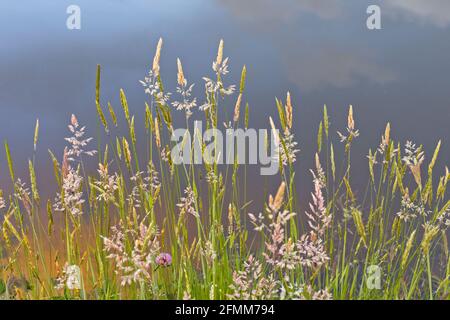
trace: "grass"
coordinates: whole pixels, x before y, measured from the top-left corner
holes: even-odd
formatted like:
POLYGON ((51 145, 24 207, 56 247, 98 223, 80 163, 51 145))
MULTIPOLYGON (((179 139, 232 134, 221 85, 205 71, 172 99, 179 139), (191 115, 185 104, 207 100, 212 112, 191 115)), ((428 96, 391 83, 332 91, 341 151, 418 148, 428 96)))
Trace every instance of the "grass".
MULTIPOLYGON (((450 299, 450 264, 448 246, 450 211, 447 188, 450 175, 447 169, 444 175, 436 177, 434 171, 441 145, 440 141, 427 163, 422 147, 409 142, 404 147, 391 136, 389 123, 379 146, 369 152, 367 169, 370 177, 364 195, 357 197, 352 187, 351 149, 359 134, 351 106, 345 134, 339 133, 340 141, 334 138, 326 106, 318 128, 315 167, 311 170, 313 190, 309 206, 299 203, 295 183, 294 163, 298 155, 293 134, 295 108, 288 93, 286 101, 276 100, 279 119, 270 119, 271 128, 280 128, 279 174, 269 178, 280 186, 269 193, 260 214, 248 212, 248 165, 232 164, 175 165, 168 151, 175 145, 169 139, 174 127, 172 112, 186 113, 186 127, 192 127, 191 113, 197 106, 179 60, 177 77, 179 102, 172 105, 172 98, 164 89, 159 66, 162 44, 160 39, 150 73, 142 83, 150 98, 145 104, 145 136, 136 137, 135 122, 142 119, 131 114, 125 93, 120 91, 122 117, 109 103, 101 101, 100 66, 97 71, 96 106, 100 127, 105 133, 104 143, 98 136, 97 150, 90 150, 93 143, 74 115, 70 120, 68 146, 60 159, 49 151, 59 192, 54 199, 41 199, 34 169, 40 122, 36 123, 33 155, 29 163, 29 180, 25 183, 17 177, 8 143, 4 143, 13 193, 7 196, 0 190, 1 231, 0 252, 0 295, 2 299, 450 299), (85 169, 85 159, 98 158, 98 173, 85 169), (127 129, 125 135, 115 128, 124 124, 127 129), (335 156, 339 147, 343 150, 341 160, 335 156)), ((224 86, 228 59, 224 59, 222 40, 213 67, 215 80, 206 79, 205 104, 199 107, 207 128, 218 128, 224 121, 234 128, 248 128, 250 109, 245 102, 246 68, 243 69, 233 112, 224 110, 235 88, 224 86)))

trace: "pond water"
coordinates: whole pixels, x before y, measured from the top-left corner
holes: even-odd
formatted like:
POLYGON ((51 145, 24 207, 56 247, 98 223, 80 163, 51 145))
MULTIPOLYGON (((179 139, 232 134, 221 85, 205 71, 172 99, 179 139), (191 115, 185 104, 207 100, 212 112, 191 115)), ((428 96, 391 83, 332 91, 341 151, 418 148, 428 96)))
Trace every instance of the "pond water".
MULTIPOLYGON (((225 39, 225 55, 230 57, 230 74, 227 82, 238 84, 242 65, 247 65, 248 75, 246 97, 251 109, 250 124, 254 128, 268 127, 268 115, 276 116, 275 97, 284 98, 287 90, 291 91, 294 107, 294 127, 301 151, 298 162, 301 192, 312 186, 307 168, 312 166, 317 130, 323 106, 327 103, 337 144, 336 130, 344 130, 349 103, 354 106, 356 123, 361 135, 355 143, 354 159, 357 179, 367 177, 365 156, 369 148, 376 149, 387 121, 391 123, 393 137, 403 143, 409 139, 424 145, 429 157, 439 138, 444 139, 438 171, 450 162, 450 2, 445 0, 386 0, 382 1, 348 0, 134 0, 57 0, 1 0, 0 8, 0 139, 9 141, 18 174, 26 177, 27 159, 32 156, 34 125, 37 117, 40 121, 40 138, 37 155, 41 189, 52 179, 44 179, 52 171, 47 148, 61 154, 70 114, 75 113, 92 137, 96 137, 95 88, 95 71, 97 63, 102 65, 102 102, 109 101, 119 109, 119 88, 125 89, 132 112, 143 116, 145 95, 139 81, 150 67, 158 37, 164 38, 161 68, 166 87, 174 93, 176 81, 176 57, 181 58, 188 81, 197 83, 195 93, 201 103, 204 97, 202 76, 212 74, 211 66, 220 38, 225 39), (67 7, 73 3, 81 7, 81 30, 70 30, 66 28, 67 7), (366 25, 367 7, 372 4, 380 5, 382 30, 369 30, 366 25)), ((0 152, 0 185, 8 183, 6 160, 3 148, 0 152)), ((254 195, 258 195, 259 189, 253 188, 254 195)))

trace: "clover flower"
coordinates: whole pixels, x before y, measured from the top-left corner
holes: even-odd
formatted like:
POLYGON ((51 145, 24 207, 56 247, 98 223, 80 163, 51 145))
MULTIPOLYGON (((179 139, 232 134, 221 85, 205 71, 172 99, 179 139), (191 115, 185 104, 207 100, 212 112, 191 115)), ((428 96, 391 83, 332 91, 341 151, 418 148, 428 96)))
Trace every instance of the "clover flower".
POLYGON ((157 265, 163 267, 167 267, 171 265, 172 263, 172 256, 168 253, 161 253, 156 257, 155 261, 157 265))

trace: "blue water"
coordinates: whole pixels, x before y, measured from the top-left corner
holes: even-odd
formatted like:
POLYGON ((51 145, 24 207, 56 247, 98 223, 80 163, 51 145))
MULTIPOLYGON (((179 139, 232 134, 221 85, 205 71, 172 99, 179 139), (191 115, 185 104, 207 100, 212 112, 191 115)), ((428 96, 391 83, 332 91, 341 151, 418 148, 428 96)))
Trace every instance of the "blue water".
MULTIPOLYGON (((27 159, 32 156, 33 135, 36 118, 40 120, 40 138, 37 156, 37 170, 44 176, 52 170, 47 151, 50 147, 57 155, 61 154, 70 114, 75 113, 91 135, 96 136, 96 117, 94 101, 96 64, 102 64, 102 103, 109 101, 119 110, 119 89, 123 88, 127 94, 131 110, 142 116, 146 97, 139 82, 150 67, 158 37, 164 38, 161 66, 163 79, 168 89, 174 91, 176 80, 176 58, 181 57, 188 81, 197 83, 196 92, 200 103, 203 99, 203 76, 212 74, 211 66, 220 38, 225 39, 225 55, 230 57, 230 75, 227 83, 238 83, 242 65, 247 65, 248 77, 246 96, 252 110, 250 121, 252 128, 268 127, 268 115, 276 116, 275 97, 285 97, 286 91, 291 90, 294 106, 294 124, 301 151, 297 167, 303 169, 299 176, 305 186, 311 186, 307 170, 312 164, 317 130, 323 105, 327 104, 332 119, 333 131, 344 129, 348 105, 353 103, 357 126, 362 134, 355 143, 355 166, 357 175, 366 176, 366 156, 369 147, 376 149, 387 121, 391 122, 393 138, 402 142, 411 139, 426 146, 428 158, 440 138, 444 139, 439 170, 450 163, 450 2, 445 0, 388 0, 380 1, 346 0, 117 0, 75 1, 53 0, 1 0, 0 5, 0 139, 9 141, 19 175, 26 176, 27 159), (368 4, 381 5, 382 30, 368 30, 366 26, 368 4), (66 9, 71 3, 81 7, 81 30, 68 30, 66 26, 66 9)), ((3 186, 8 181, 5 156, 0 150, 0 182, 3 186)))

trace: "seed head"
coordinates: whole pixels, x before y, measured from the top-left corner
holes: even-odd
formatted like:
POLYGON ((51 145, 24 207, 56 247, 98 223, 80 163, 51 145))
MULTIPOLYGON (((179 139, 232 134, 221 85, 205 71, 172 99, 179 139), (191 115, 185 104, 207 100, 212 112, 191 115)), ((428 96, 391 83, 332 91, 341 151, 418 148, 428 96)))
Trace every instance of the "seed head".
POLYGON ((285 111, 286 109, 286 115, 287 125, 290 130, 292 127, 293 121, 292 116, 293 118, 293 110, 291 100, 290 92, 287 92, 287 97, 285 111))
POLYGON ((155 75, 159 75, 160 67, 160 57, 163 41, 161 37, 158 42, 154 58, 153 63, 153 65, 152 69, 155 74, 155 75))
POLYGON ((184 86, 186 82, 183 71, 182 65, 180 60, 178 57, 177 62, 178 72, 177 77, 177 81, 180 86, 184 86))
POLYGON ((223 60, 223 52, 224 44, 223 39, 221 39, 219 44, 218 51, 217 55, 216 62, 217 65, 221 65, 223 60))

